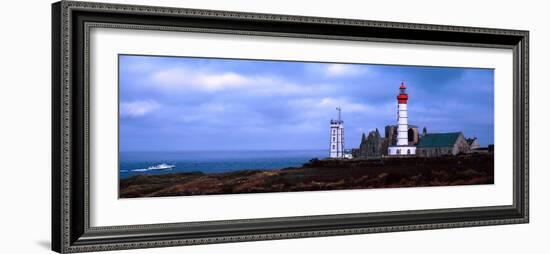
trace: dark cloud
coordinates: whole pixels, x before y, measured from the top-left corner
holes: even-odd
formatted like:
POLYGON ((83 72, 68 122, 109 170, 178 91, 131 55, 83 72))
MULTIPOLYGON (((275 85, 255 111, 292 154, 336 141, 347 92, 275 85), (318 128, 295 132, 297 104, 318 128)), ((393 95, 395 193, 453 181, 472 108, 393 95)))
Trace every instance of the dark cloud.
POLYGON ((409 115, 410 123, 427 127, 429 131, 462 131, 468 136, 477 136, 483 145, 493 143, 493 95, 493 70, 485 69, 374 65, 342 65, 298 62, 229 60, 190 58, 120 56, 120 140, 121 150, 258 149, 324 149, 327 145, 328 121, 336 116, 335 106, 342 106, 348 148, 357 146, 362 133, 396 122, 396 96, 400 82, 406 82, 410 94, 409 115))

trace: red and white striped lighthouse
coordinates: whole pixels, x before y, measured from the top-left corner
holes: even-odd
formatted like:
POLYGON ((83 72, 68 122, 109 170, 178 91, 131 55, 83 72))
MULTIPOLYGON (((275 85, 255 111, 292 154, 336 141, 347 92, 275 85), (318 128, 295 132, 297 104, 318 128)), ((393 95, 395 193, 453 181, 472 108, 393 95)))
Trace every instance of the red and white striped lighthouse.
POLYGON ((388 149, 388 153, 390 156, 394 156, 415 155, 416 151, 416 146, 409 146, 408 137, 408 115, 407 111, 408 95, 406 92, 406 85, 402 82, 399 88, 399 93, 397 97, 398 106, 397 109, 397 140, 394 146, 390 146, 388 149))
POLYGON ((397 146, 404 146, 408 145, 408 124, 407 107, 408 95, 406 92, 406 85, 402 82, 399 88, 400 91, 397 97, 398 103, 398 118, 397 125, 398 123, 397 130, 397 146))

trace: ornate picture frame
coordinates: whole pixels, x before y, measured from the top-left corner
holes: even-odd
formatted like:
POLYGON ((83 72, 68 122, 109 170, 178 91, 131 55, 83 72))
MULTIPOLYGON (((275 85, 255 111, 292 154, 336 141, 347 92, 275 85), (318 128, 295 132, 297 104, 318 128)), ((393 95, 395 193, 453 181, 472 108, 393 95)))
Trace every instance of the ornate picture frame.
POLYGON ((57 252, 66 253, 203 244, 357 234, 524 223, 529 221, 529 31, 358 20, 249 13, 101 3, 62 1, 52 4, 52 249, 57 252), (354 213, 243 219, 105 226, 95 227, 90 225, 91 194, 90 189, 90 69, 89 62, 90 46, 89 35, 90 29, 99 27, 123 29, 265 36, 288 38, 304 38, 446 46, 507 49, 513 52, 513 163, 513 205, 354 213))

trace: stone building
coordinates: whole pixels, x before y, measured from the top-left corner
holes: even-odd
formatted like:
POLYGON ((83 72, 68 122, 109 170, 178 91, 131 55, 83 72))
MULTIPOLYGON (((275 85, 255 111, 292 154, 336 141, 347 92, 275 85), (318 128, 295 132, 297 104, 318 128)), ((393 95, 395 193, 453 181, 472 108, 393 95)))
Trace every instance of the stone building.
POLYGON ((417 146, 417 156, 424 157, 436 157, 446 155, 456 155, 460 153, 466 153, 470 151, 470 146, 462 133, 463 132, 452 132, 450 133, 430 133, 422 136, 417 146))
MULTIPOLYGON (((378 129, 371 131, 367 136, 363 133, 359 147, 352 149, 353 158, 379 158, 388 155, 388 147, 392 146, 396 146, 397 142, 397 125, 389 125, 385 127, 385 137, 382 137, 378 129)), ((420 136, 418 131, 418 127, 414 125, 408 125, 408 146, 416 146, 420 140, 420 136)))
MULTIPOLYGON (((385 137, 387 140, 388 146, 396 146, 397 144, 397 125, 389 125, 385 126, 385 137)), ((418 127, 415 125, 410 125, 409 123, 407 131, 408 135, 408 145, 410 146, 415 145, 419 142, 420 138, 419 132, 418 131, 418 127)))
POLYGON ((383 154, 383 139, 380 134, 377 128, 375 131, 370 131, 367 137, 363 132, 362 139, 360 145, 358 149, 353 149, 352 152, 354 158, 365 158, 369 159, 374 158, 380 158, 383 154))

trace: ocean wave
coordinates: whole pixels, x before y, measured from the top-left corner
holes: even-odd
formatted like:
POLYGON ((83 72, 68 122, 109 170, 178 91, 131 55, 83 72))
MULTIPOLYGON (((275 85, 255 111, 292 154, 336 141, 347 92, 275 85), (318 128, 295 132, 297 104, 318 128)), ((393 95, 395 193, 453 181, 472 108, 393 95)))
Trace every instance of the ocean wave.
POLYGON ((152 169, 134 169, 130 171, 134 172, 139 172, 152 171, 152 169))

